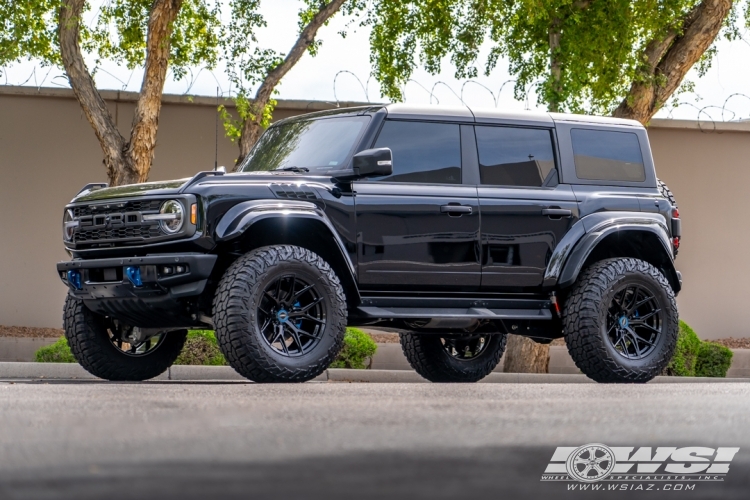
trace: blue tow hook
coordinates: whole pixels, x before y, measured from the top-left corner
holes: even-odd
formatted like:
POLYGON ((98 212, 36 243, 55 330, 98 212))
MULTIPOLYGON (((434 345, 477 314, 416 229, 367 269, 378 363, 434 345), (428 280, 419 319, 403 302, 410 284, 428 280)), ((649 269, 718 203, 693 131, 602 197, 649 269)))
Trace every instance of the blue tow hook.
POLYGON ((136 266, 126 266, 124 270, 125 270, 125 274, 129 281, 136 287, 140 287, 143 285, 141 277, 140 267, 136 266))
POLYGON ((81 272, 78 270, 67 270, 67 280, 69 284, 78 290, 82 290, 82 281, 81 272))

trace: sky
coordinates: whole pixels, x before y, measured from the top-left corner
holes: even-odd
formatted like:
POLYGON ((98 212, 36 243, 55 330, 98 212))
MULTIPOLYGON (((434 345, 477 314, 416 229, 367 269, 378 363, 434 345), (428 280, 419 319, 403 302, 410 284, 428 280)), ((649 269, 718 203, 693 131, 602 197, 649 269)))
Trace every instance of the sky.
MULTIPOLYGON (((347 20, 338 15, 329 25, 321 28, 317 37, 324 42, 317 56, 306 54, 282 81, 277 98, 327 101, 388 102, 380 93, 378 83, 369 77, 371 70, 369 58, 369 30, 349 27, 347 39, 343 39, 337 33, 345 28, 347 20)), ((693 71, 687 77, 695 82, 695 93, 684 94, 679 97, 681 103, 676 109, 660 111, 656 117, 726 121, 750 118, 750 43, 739 39, 733 42, 721 41, 711 69, 701 78, 693 71)), ((502 60, 490 76, 481 76, 471 81, 457 80, 453 77, 453 67, 446 61, 439 75, 433 76, 419 69, 405 88, 405 101, 412 104, 465 104, 476 107, 495 107, 511 111, 545 109, 536 104, 534 95, 527 102, 514 100, 512 78, 502 60)), ((260 45, 282 52, 289 51, 298 34, 297 13, 301 5, 300 0, 274 0, 264 2, 261 11, 269 25, 258 33, 260 45)), ((190 77, 179 81, 169 78, 164 91, 171 94, 216 95, 217 87, 222 95, 230 93, 230 85, 221 67, 211 71, 197 71, 190 77)), ((41 67, 33 62, 24 62, 4 69, 0 84, 43 86, 68 86, 60 70, 41 67)), ((96 74, 98 88, 138 91, 143 73, 106 63, 96 74)), ((99 1, 93 0, 94 12, 99 1)), ((750 40, 750 34, 744 38, 750 40)))

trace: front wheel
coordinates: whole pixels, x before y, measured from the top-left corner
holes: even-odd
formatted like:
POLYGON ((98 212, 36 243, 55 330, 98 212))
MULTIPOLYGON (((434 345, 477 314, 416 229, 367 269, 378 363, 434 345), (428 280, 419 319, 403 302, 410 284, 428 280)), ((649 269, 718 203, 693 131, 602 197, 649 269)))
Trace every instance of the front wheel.
POLYGON ((336 274, 322 258, 307 249, 286 245, 256 249, 239 258, 226 272, 220 283, 214 302, 214 322, 219 346, 231 366, 241 375, 256 382, 304 382, 321 374, 337 356, 342 347, 346 327, 347 309, 343 289, 336 274))
POLYGON ((411 366, 424 378, 433 382, 476 382, 487 376, 497 365, 505 349, 507 334, 498 334, 454 335, 442 337, 438 334, 405 333, 400 335, 402 349, 411 366))
POLYGON ((187 330, 163 332, 144 340, 140 340, 136 330, 113 319, 92 312, 82 302, 69 295, 66 299, 64 314, 65 335, 73 355, 82 367, 97 377, 113 381, 140 381, 153 378, 161 374, 169 368, 180 354, 187 336, 187 330))
POLYGON ((675 349, 678 335, 678 312, 674 293, 664 275, 651 265, 641 260, 630 258, 605 259, 592 265, 582 273, 566 301, 564 313, 565 339, 571 357, 582 372, 597 382, 622 383, 632 383, 647 382, 663 371, 670 361, 675 349))

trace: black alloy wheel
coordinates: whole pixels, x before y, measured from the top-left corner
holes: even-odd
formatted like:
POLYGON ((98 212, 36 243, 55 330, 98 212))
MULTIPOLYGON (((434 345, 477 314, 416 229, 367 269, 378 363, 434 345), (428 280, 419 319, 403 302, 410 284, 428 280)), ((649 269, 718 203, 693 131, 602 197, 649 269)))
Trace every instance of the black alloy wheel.
POLYGON ((616 351, 624 357, 630 360, 637 360, 645 358, 653 352, 659 342, 659 338, 662 334, 663 318, 662 310, 654 294, 644 287, 637 285, 624 285, 620 290, 615 292, 608 310, 606 323, 607 335, 616 351))
POLYGON ((469 361, 475 359, 483 353, 489 344, 489 335, 476 335, 474 336, 441 337, 441 341, 446 352, 453 358, 460 361, 469 361))
POLYGON ((582 272, 565 301, 563 317, 565 340, 572 359, 581 371, 595 381, 605 383, 645 383, 664 371, 671 359, 677 344, 679 317, 674 292, 663 273, 648 262, 631 258, 611 258, 594 263, 582 272))
POLYGON ((326 326, 326 304, 313 285, 295 274, 288 274, 268 283, 264 291, 257 311, 260 333, 269 346, 282 356, 297 357, 311 352, 319 344, 326 326))
POLYGON ((108 319, 107 324, 107 334, 112 345, 125 355, 136 357, 145 356, 151 354, 157 350, 166 338, 166 332, 161 332, 144 340, 139 340, 138 331, 137 327, 132 327, 122 324, 118 321, 108 319))
POLYGON ((248 252, 229 267, 221 280, 214 299, 214 322, 218 344, 229 364, 241 375, 256 382, 303 382, 314 378, 324 372, 336 357, 343 346, 347 317, 347 306, 343 288, 336 274, 322 258, 308 249, 289 245, 279 245, 259 248, 248 252))

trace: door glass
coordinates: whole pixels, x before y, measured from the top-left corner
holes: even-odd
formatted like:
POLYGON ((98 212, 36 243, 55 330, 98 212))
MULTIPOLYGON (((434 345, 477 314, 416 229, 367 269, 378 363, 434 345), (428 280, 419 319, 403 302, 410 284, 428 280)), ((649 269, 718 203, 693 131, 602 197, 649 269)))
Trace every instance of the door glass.
POLYGON ((488 185, 541 187, 554 168, 554 157, 551 134, 550 130, 538 129, 485 126, 476 126, 476 133, 480 166, 481 184, 488 185))
POLYGON ((645 172, 639 140, 635 133, 598 130, 572 129, 571 134, 577 178, 591 180, 645 182, 645 172))
POLYGON ((395 121, 388 120, 384 124, 373 148, 390 148, 393 154, 393 175, 371 179, 380 181, 391 182, 461 184, 461 150, 459 125, 451 124, 405 121, 395 121))

